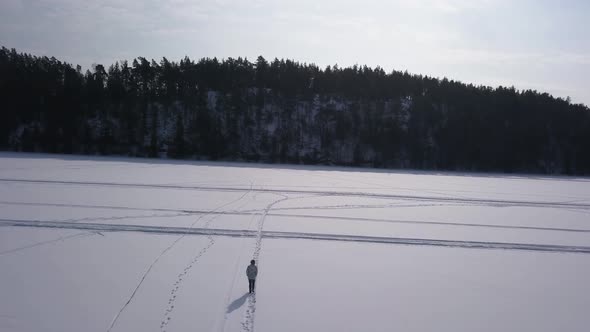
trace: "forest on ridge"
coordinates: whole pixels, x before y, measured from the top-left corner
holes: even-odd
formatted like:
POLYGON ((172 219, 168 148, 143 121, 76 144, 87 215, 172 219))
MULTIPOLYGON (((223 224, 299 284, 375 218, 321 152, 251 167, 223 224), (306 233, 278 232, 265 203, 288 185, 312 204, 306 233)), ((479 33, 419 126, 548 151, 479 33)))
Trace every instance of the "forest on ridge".
POLYGON ((281 59, 266 60, 260 55, 253 63, 245 58, 206 58, 195 60, 185 57, 179 61, 151 60, 142 57, 107 65, 98 64, 88 71, 51 57, 31 55, 3 47, 0 51, 0 150, 179 158, 356 166, 434 170, 516 172, 582 175, 590 175, 590 108, 537 91, 501 87, 476 86, 457 81, 357 65, 343 69, 336 65, 321 68, 316 65, 281 59))

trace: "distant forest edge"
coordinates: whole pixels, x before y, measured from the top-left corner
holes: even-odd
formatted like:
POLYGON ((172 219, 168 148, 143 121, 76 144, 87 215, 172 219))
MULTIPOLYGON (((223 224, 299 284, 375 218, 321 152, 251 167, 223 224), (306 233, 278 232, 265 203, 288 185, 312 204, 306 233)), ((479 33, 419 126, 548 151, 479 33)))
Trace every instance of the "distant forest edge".
POLYGON ((131 62, 121 61, 107 67, 97 64, 90 72, 53 58, 34 56, 3 47, 0 52, 0 150, 139 156, 340 165, 438 170, 521 172, 590 175, 590 110, 587 106, 535 91, 503 87, 474 86, 456 81, 394 71, 387 73, 380 67, 357 66, 341 68, 336 65, 322 69, 315 65, 276 59, 270 62, 259 56, 254 63, 242 58, 190 60, 187 56, 178 63, 164 58, 158 62, 140 57, 131 62))

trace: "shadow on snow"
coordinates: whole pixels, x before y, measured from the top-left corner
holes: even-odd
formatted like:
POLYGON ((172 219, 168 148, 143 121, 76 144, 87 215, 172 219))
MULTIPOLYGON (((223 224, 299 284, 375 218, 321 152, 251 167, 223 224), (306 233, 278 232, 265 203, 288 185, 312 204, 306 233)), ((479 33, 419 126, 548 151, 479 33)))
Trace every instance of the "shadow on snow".
POLYGON ((248 297, 250 294, 248 293, 246 293, 239 298, 235 300, 228 306, 227 311, 228 314, 236 310, 242 306, 246 301, 248 297))

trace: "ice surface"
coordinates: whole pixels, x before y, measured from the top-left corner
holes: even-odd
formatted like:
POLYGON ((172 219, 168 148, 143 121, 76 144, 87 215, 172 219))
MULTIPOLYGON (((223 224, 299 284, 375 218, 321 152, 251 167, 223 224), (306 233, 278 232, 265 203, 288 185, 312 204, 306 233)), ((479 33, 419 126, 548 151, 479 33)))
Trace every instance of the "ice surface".
POLYGON ((375 171, 366 169, 200 162, 56 155, 0 153, 0 331, 225 331, 586 331, 589 325, 590 289, 590 181, 586 178, 462 174, 454 173, 375 171), (256 295, 248 296, 245 269, 250 259, 258 254, 260 271, 256 295))

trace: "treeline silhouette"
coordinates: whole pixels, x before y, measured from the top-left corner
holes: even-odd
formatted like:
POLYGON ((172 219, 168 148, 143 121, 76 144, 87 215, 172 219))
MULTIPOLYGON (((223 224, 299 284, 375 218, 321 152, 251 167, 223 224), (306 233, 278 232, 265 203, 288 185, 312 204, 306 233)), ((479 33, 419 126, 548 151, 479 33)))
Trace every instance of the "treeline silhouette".
POLYGON ((51 57, 30 55, 3 47, 0 52, 0 149, 60 153, 109 154, 138 156, 234 160, 423 169, 544 173, 559 174, 590 174, 590 111, 587 106, 535 91, 501 87, 476 86, 451 80, 360 66, 341 68, 336 65, 324 68, 291 60, 275 59, 270 62, 259 56, 254 63, 243 58, 221 60, 206 58, 195 61, 186 57, 177 63, 164 58, 158 62, 141 57, 105 66, 98 64, 87 71, 51 57))

